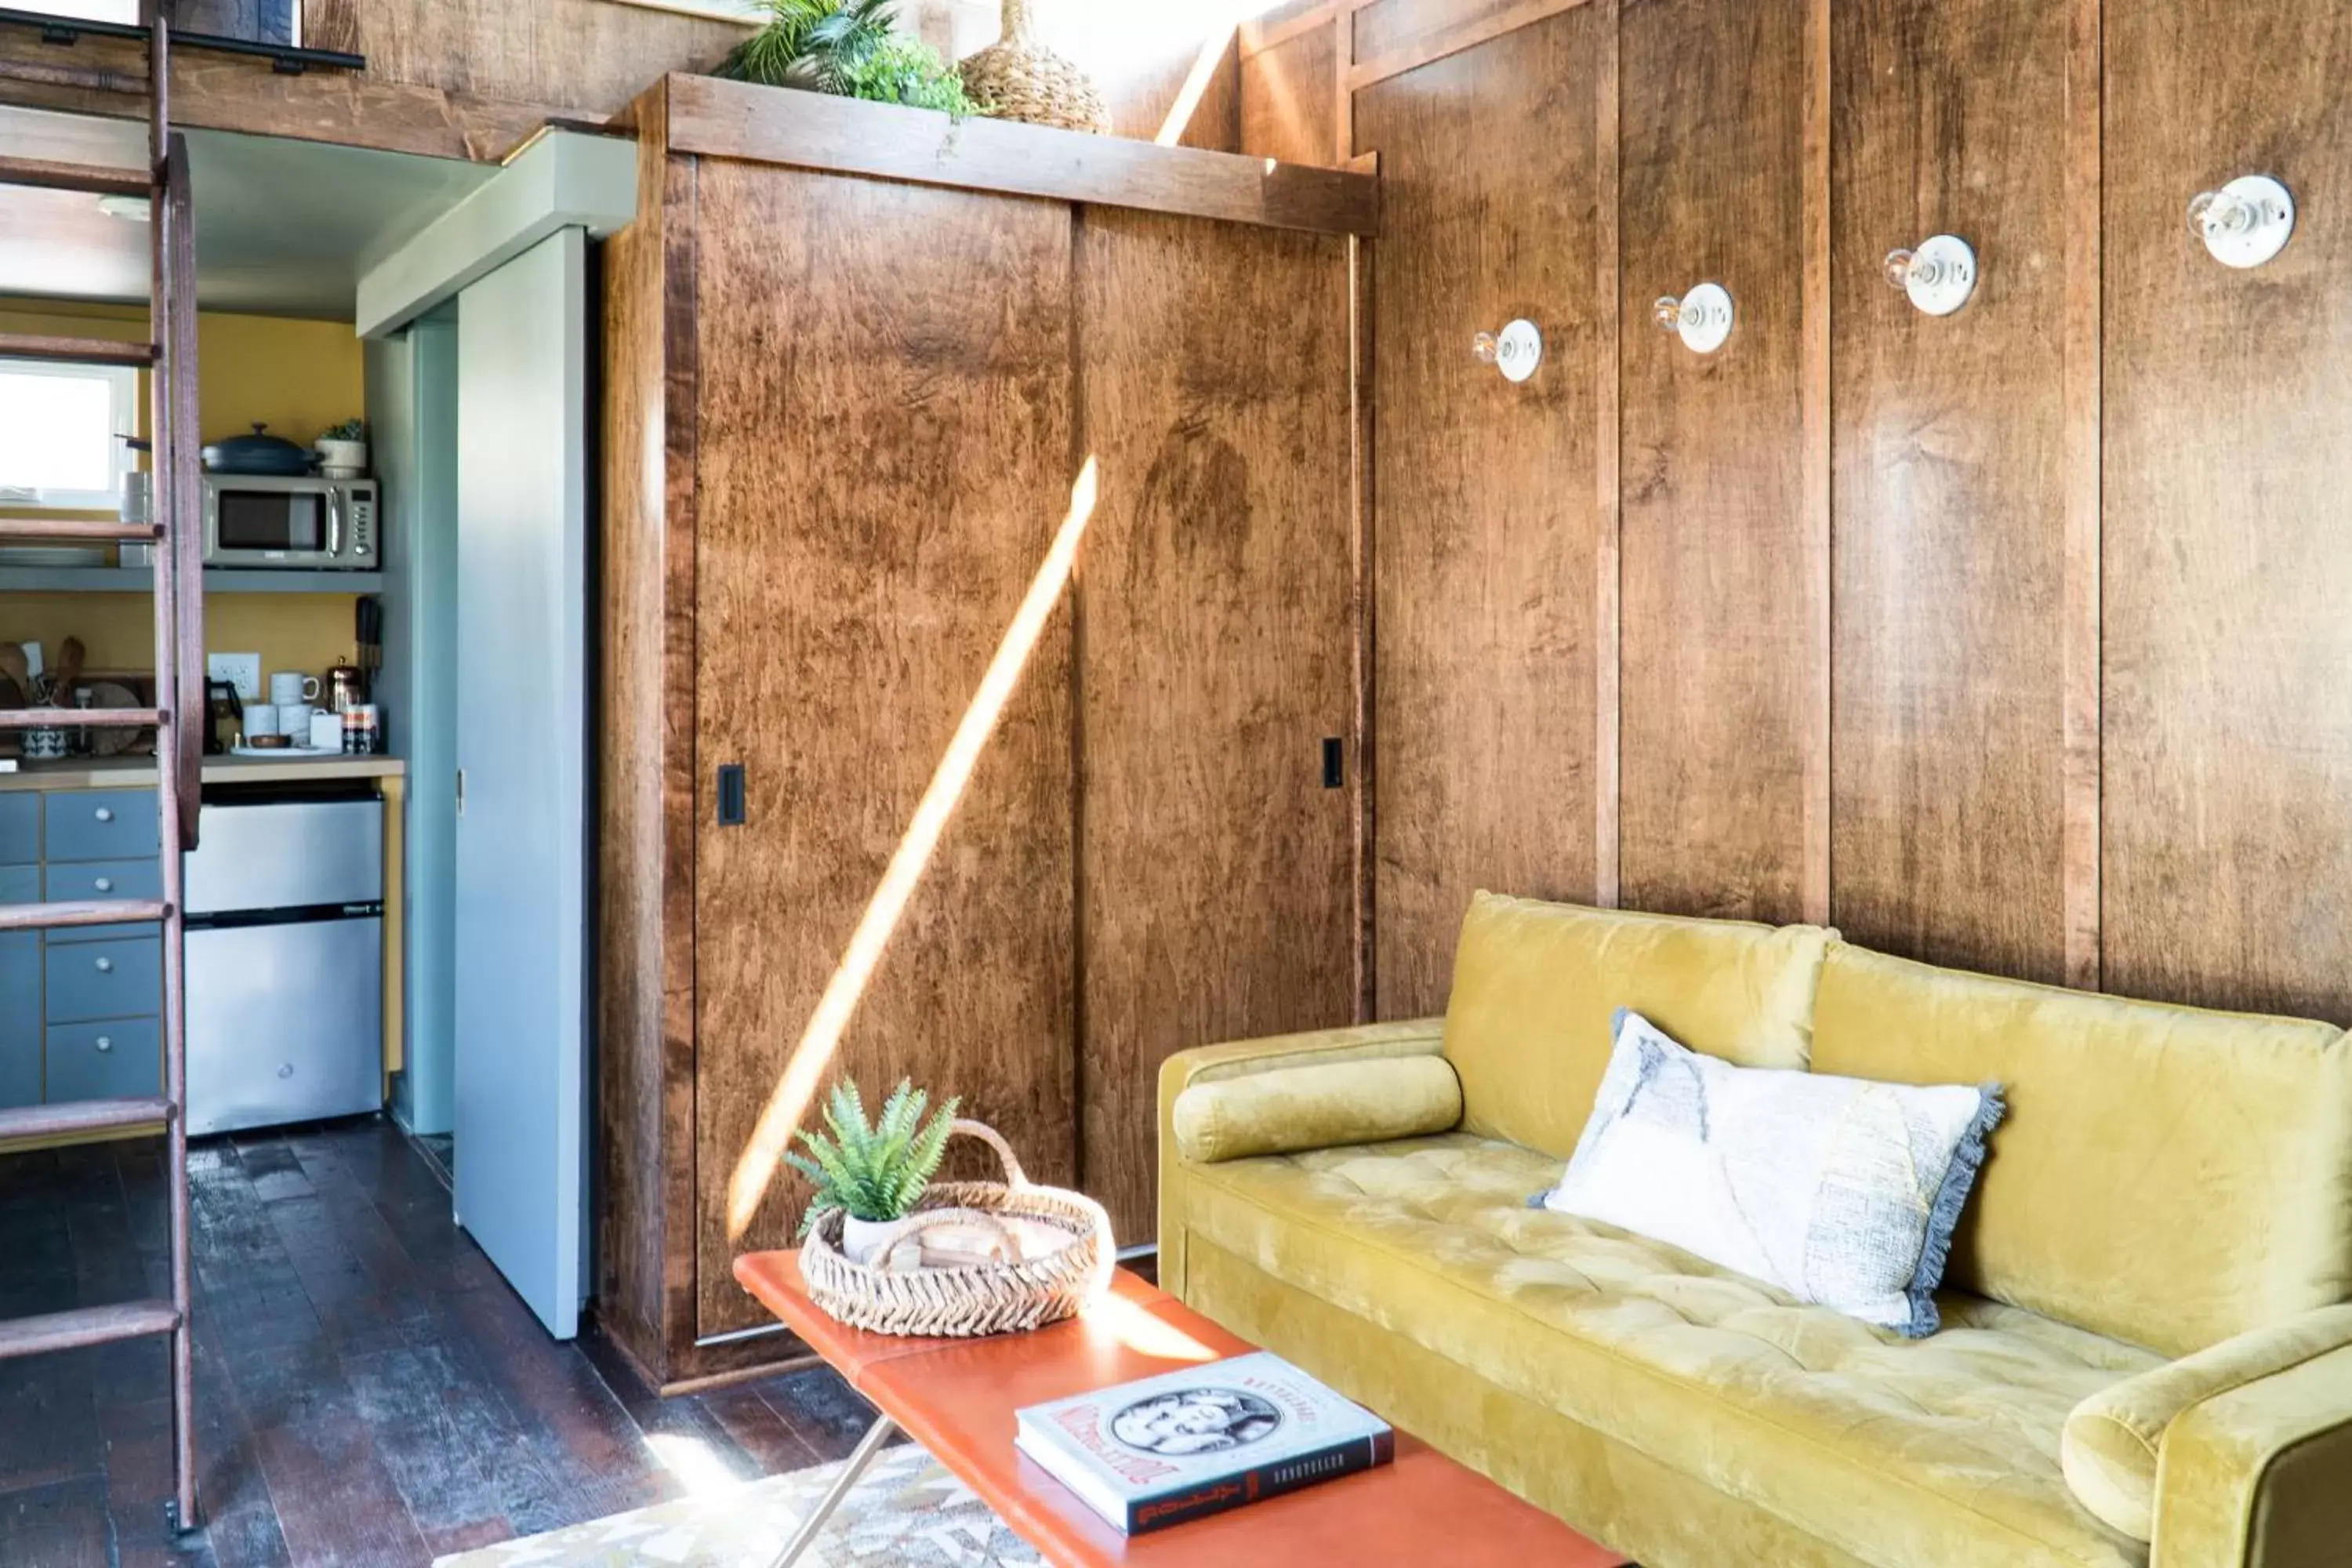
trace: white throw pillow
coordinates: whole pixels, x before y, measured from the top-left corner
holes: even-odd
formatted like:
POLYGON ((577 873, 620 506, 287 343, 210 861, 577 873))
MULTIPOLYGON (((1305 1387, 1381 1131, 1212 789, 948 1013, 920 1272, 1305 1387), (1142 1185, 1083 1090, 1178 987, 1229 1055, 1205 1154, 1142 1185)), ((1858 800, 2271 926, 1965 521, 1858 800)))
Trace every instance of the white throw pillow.
POLYGON ((1926 1337, 1940 1326, 1933 1297, 1944 1272, 1951 1237, 2005 1105, 1998 1086, 1916 1088, 1797 1071, 1746 1068, 1684 1048, 1639 1016, 1621 1009, 1615 1019, 1615 1047, 1589 1121, 1560 1185, 1543 1196, 1541 1206, 1641 1233, 1907 1337, 1926 1337))

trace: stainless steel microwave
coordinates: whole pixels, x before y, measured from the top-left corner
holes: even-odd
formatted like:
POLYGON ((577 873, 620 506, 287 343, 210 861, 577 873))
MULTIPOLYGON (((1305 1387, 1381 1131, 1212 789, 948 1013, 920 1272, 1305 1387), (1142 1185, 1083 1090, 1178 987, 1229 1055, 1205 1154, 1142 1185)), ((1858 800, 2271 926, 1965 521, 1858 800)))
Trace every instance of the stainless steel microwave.
POLYGON ((205 479, 204 563, 219 567, 381 570, 382 563, 377 482, 368 479, 206 475, 205 479))

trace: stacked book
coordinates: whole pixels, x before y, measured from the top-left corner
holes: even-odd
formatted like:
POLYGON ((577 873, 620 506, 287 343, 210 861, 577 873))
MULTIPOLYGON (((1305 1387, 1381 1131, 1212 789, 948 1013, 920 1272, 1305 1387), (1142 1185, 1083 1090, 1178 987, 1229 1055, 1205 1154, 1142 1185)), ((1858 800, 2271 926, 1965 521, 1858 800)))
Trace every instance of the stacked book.
POLYGON ((1019 1411, 1016 1443, 1021 1451, 1112 1524, 1129 1534, 1157 1530, 1385 1464, 1394 1457, 1392 1428, 1273 1354, 1258 1352, 1019 1411))

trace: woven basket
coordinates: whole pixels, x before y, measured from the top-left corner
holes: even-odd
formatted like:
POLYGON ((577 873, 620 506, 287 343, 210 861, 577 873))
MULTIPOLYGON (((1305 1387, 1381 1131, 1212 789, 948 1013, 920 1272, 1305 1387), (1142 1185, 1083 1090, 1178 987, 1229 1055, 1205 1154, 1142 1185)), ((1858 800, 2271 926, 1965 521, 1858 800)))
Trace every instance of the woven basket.
POLYGON ((1005 1140, 982 1122, 959 1120, 952 1131, 988 1142, 1003 1162, 1006 1183, 938 1183, 929 1189, 901 1237, 930 1226, 997 1215, 1015 1215, 1067 1231, 1074 1238, 1069 1246, 1043 1258, 1019 1263, 898 1271, 852 1262, 841 1250, 844 1212, 826 1210, 803 1244, 800 1263, 809 1295, 827 1315, 855 1329, 900 1335, 971 1337, 1034 1329, 1075 1315, 1108 1288, 1116 1262, 1108 1215, 1099 1205, 1079 1194, 1031 1184, 1005 1140))
POLYGON ((1003 40, 961 63, 961 71, 967 91, 976 102, 1000 118, 1099 134, 1109 134, 1112 124, 1104 96, 1076 65, 1037 40, 1028 10, 1028 0, 1003 0, 1003 40))

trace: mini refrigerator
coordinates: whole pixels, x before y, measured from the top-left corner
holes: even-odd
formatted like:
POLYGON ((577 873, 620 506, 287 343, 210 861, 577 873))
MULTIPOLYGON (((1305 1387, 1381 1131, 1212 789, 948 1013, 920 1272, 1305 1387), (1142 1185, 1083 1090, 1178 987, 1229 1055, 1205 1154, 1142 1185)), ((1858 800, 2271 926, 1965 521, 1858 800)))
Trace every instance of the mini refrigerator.
POLYGON ((383 1105, 383 804, 370 793, 257 787, 250 794, 208 793, 201 809, 198 847, 185 857, 188 1131, 199 1135, 376 1111, 383 1105))

